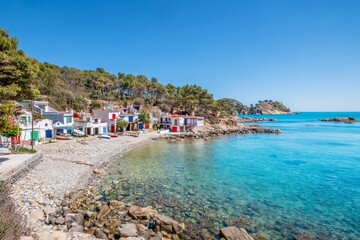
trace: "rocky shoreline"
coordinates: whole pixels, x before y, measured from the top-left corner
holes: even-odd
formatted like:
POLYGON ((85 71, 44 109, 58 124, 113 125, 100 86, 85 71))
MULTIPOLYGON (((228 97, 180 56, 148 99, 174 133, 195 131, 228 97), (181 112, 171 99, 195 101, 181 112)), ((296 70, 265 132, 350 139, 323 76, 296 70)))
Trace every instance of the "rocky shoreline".
POLYGON ((262 127, 258 125, 244 125, 240 124, 233 126, 229 126, 218 124, 214 125, 197 127, 194 127, 190 132, 172 133, 164 134, 158 138, 163 139, 169 140, 184 139, 208 139, 214 137, 225 135, 248 134, 264 133, 269 134, 278 134, 283 133, 278 129, 267 129, 262 127))
MULTIPOLYGON (((190 132, 172 135, 160 135, 154 132, 142 134, 138 137, 125 136, 108 140, 102 140, 95 138, 91 138, 82 141, 74 140, 36 146, 37 150, 43 150, 43 161, 18 180, 12 186, 13 192, 12 196, 28 223, 28 230, 21 240, 64 239, 130 239, 134 240, 149 239, 189 239, 182 233, 186 226, 160 214, 152 207, 145 208, 128 203, 124 203, 115 199, 107 202, 101 202, 102 198, 92 187, 91 182, 105 174, 104 166, 111 162, 113 158, 117 158, 135 148, 161 138, 167 139, 172 138, 208 138, 222 135, 233 134, 268 133, 281 133, 280 130, 265 129, 257 125, 250 125, 246 126, 239 124, 232 126, 216 125, 197 127, 190 132)), ((225 239, 231 239, 237 234, 244 237, 237 239, 252 239, 244 229, 233 228, 220 230, 219 234, 225 239)))

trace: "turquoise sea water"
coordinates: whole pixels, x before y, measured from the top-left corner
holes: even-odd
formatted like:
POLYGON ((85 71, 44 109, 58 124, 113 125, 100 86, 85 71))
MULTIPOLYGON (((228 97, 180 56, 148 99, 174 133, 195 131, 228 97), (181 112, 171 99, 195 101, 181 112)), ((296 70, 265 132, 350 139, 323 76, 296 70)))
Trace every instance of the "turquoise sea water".
POLYGON ((360 113, 300 113, 299 115, 259 116, 277 118, 276 122, 261 123, 264 127, 281 129, 283 133, 279 135, 271 134, 262 134, 227 136, 207 140, 191 140, 173 143, 162 141, 141 148, 116 161, 110 168, 109 173, 104 179, 103 185, 111 185, 113 189, 104 198, 117 198, 127 201, 133 201, 139 204, 157 206, 161 212, 187 224, 189 233, 193 239, 199 239, 201 235, 215 235, 221 227, 229 225, 244 227, 252 234, 270 239, 360 239, 360 123, 351 124, 322 122, 316 121, 321 118, 348 116, 360 119, 360 113), (114 179, 122 181, 120 185, 110 184, 114 179))

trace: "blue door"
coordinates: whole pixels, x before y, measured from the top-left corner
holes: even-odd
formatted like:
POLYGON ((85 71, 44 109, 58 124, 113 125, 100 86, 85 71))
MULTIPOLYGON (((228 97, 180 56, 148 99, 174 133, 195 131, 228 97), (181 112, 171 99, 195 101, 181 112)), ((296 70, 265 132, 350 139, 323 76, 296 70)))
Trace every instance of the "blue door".
POLYGON ((185 118, 184 121, 184 125, 187 125, 187 118, 185 118))
POLYGON ((133 122, 133 116, 129 116, 128 119, 129 117, 129 122, 133 122))
POLYGON ((143 123, 139 123, 138 127, 139 127, 140 130, 143 129, 143 123))
POLYGON ((46 138, 52 138, 52 130, 46 130, 45 132, 46 138))
POLYGON ((107 132, 107 128, 105 127, 103 127, 103 133, 106 133, 107 132))

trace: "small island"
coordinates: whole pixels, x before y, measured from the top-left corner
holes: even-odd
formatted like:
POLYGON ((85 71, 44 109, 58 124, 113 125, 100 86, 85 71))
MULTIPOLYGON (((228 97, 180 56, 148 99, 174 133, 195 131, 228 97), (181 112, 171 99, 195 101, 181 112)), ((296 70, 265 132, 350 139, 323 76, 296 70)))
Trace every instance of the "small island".
POLYGON ((359 122, 359 120, 354 119, 356 118, 350 117, 339 117, 337 118, 332 118, 324 119, 320 119, 320 121, 325 122, 340 122, 349 124, 353 124, 355 122, 359 122))

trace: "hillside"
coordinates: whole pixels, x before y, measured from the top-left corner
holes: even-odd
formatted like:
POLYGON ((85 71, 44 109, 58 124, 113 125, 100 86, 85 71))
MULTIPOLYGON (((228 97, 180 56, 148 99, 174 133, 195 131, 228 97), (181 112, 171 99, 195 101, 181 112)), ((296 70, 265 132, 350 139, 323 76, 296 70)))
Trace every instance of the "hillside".
POLYGON ((234 99, 226 98, 225 98, 217 100, 222 104, 224 111, 225 111, 229 114, 284 114, 290 114, 291 110, 282 103, 275 101, 270 100, 260 101, 256 104, 255 105, 251 104, 247 106, 238 101, 234 99))
POLYGON ((265 101, 259 101, 255 106, 251 105, 250 106, 248 112, 248 114, 291 114, 291 110, 282 103, 277 101, 267 100, 263 100, 265 101))
POLYGON ((61 67, 47 62, 42 63, 26 55, 22 50, 18 49, 18 40, 10 36, 6 30, 0 28, 0 105, 13 100, 20 100, 29 99, 49 101, 51 106, 60 110, 71 108, 77 111, 89 111, 95 107, 100 107, 105 103, 110 103, 119 106, 126 106, 133 103, 143 105, 149 109, 156 106, 165 112, 193 115, 203 115, 210 123, 217 123, 221 117, 242 113, 275 113, 290 112, 288 108, 277 102, 268 101, 260 102, 254 106, 248 107, 236 100, 227 98, 216 100, 208 90, 196 85, 187 85, 179 87, 169 84, 165 85, 160 83, 155 77, 149 78, 143 75, 136 76, 119 72, 115 75, 99 67, 94 70, 82 70, 65 66, 61 67))

